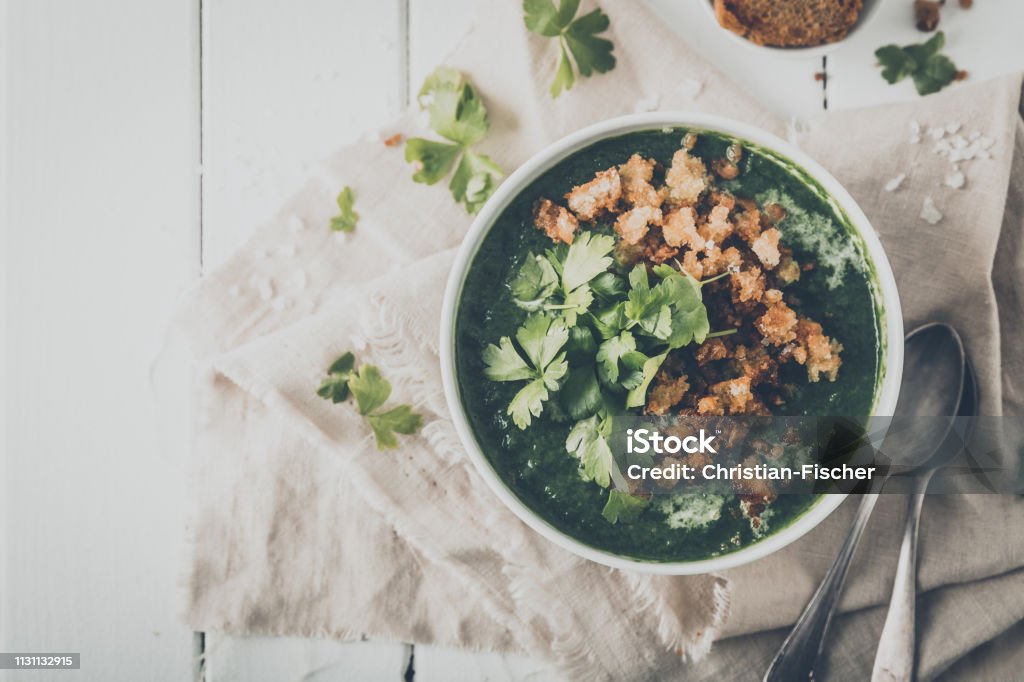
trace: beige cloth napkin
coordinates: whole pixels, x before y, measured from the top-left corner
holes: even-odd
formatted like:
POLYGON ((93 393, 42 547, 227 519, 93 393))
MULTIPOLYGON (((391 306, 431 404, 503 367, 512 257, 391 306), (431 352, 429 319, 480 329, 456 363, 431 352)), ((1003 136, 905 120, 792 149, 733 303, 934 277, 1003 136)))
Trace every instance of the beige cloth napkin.
MULTIPOLYGON (((448 419, 438 369, 438 308, 451 258, 471 220, 442 187, 415 185, 400 150, 373 140, 341 150, 224 266, 206 277, 174 321, 172 353, 183 352, 198 370, 194 490, 186 617, 194 628, 235 633, 388 638, 489 650, 522 651, 551 659, 573 678, 646 679, 697 675, 749 677, 764 668, 778 633, 764 632, 791 624, 830 561, 850 519, 848 504, 804 539, 774 556, 723 576, 660 578, 609 570, 561 551, 526 528, 493 497, 463 455, 448 419), (348 406, 333 406, 313 394, 327 364, 345 349, 379 365, 395 385, 395 399, 410 401, 427 417, 423 432, 392 453, 378 454, 363 423, 348 406), (341 243, 327 229, 338 189, 352 185, 362 217, 356 233, 341 243), (729 636, 706 657, 712 640, 729 636), (704 660, 698 669, 680 659, 704 660)), ((794 138, 845 182, 879 229, 897 272, 909 327, 923 319, 948 319, 968 334, 969 348, 981 374, 985 412, 1020 414, 1022 354, 1011 338, 1020 325, 1022 184, 1019 120, 1019 76, 882 110, 825 117, 794 138), (910 146, 906 126, 911 116, 933 126, 958 121, 995 139, 995 158, 966 165, 968 188, 958 191, 939 189, 945 163, 931 153, 931 141, 910 146), (934 227, 916 217, 925 193, 932 193, 947 217, 934 227), (900 192, 883 192, 886 179, 904 172, 910 176, 900 192)), ((467 72, 487 100, 493 128, 482 148, 509 170, 562 135, 596 121, 633 111, 637 101, 732 116, 785 135, 786 129, 682 46, 639 2, 605 0, 619 63, 612 73, 580 81, 570 93, 552 102, 546 92, 554 68, 553 44, 523 30, 520 3, 510 0, 483 4, 475 27, 446 63, 467 72)), ((922 537, 922 589, 937 614, 985 601, 986 621, 950 630, 948 618, 925 622, 921 671, 929 677, 1024 617, 1024 591, 1007 588, 1024 562, 1024 505, 1011 497, 930 499, 922 537)), ((892 581, 901 500, 885 499, 853 569, 839 641, 871 647, 873 621, 892 581)), ((410 112, 386 131, 425 134, 419 115, 410 112)), ((870 654, 830 662, 836 670, 863 671, 870 654)))

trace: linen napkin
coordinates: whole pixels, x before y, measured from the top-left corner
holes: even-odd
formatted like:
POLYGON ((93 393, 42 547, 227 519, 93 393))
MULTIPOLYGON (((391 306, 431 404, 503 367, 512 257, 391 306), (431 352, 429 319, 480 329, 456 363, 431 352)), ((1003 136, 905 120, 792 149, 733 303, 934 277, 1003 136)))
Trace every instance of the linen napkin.
MULTIPOLYGON (((763 669, 783 628, 792 623, 830 561, 849 521, 848 504, 799 542, 771 557, 723 576, 661 578, 608 570, 561 551, 526 528, 492 496, 463 455, 448 420, 438 369, 438 308, 452 254, 471 220, 443 188, 412 184, 400 150, 372 140, 341 150, 223 267, 207 276, 173 322, 178 351, 187 352, 198 372, 194 491, 186 618, 195 628, 236 633, 375 637, 532 654, 549 658, 573 678, 644 679, 702 675, 748 676, 763 669), (392 453, 378 454, 360 417, 314 396, 315 387, 332 359, 346 349, 378 365, 395 384, 395 400, 410 401, 427 417, 425 429, 392 453), (339 243, 327 228, 339 188, 353 186, 362 218, 355 234, 339 243), (705 657, 713 639, 730 636, 705 657)), ((1022 187, 1018 76, 895 107, 824 117, 793 138, 845 183, 880 231, 901 287, 908 328, 925 319, 949 320, 965 333, 981 380, 985 414, 1020 414, 1022 354, 1011 341, 1020 324, 1022 187), (965 190, 940 189, 948 163, 933 152, 932 141, 911 145, 906 128, 912 118, 927 126, 961 125, 993 139, 993 158, 969 162, 965 190), (924 195, 932 195, 946 216, 934 226, 918 218, 924 195), (885 180, 904 172, 909 178, 898 192, 884 192, 885 180)), ((520 2, 484 2, 474 28, 446 63, 467 73, 485 98, 493 125, 482 149, 509 170, 572 129, 644 106, 707 111, 742 119, 781 134, 787 130, 681 45, 641 3, 606 0, 619 65, 610 73, 578 82, 571 92, 552 102, 546 92, 555 65, 550 42, 523 30, 520 2)), ((1024 506, 1012 497, 978 496, 929 500, 922 532, 922 585, 929 614, 958 613, 972 604, 984 609, 977 626, 950 629, 947 618, 924 623, 920 673, 929 678, 1024 617, 1024 592, 1016 588, 1024 543, 994 541, 1024 536, 1024 506)), ((855 564, 829 663, 836 672, 869 670, 871 655, 844 655, 873 645, 894 569, 901 500, 884 499, 855 564)), ((385 131, 424 134, 419 117, 410 111, 385 131)))

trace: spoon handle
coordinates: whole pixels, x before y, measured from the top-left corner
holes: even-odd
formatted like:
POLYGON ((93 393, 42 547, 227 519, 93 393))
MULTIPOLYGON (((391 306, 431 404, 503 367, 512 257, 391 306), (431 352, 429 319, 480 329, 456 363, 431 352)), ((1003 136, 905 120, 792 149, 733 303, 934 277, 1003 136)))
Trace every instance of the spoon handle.
POLYGON ((764 682, 808 680, 812 678, 814 666, 822 650, 827 632, 837 605, 852 557, 878 499, 878 492, 862 496, 853 524, 844 543, 825 577, 783 644, 764 677, 764 682))
POLYGON ((915 652, 915 626, 917 543, 919 522, 925 491, 930 480, 932 471, 917 480, 914 492, 908 501, 903 537, 890 604, 876 654, 871 678, 872 682, 908 682, 913 679, 915 652))

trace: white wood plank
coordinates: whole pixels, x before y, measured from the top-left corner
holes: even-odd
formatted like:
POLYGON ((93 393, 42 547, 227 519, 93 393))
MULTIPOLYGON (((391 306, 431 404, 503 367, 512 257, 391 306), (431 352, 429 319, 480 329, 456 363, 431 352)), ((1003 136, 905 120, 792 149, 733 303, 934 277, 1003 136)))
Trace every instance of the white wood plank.
MULTIPOLYGON (((867 33, 858 36, 829 60, 829 108, 840 109, 861 107, 890 102, 909 101, 918 96, 910 79, 892 86, 882 78, 873 51, 886 44, 893 43, 901 45, 925 41, 932 35, 916 31, 910 3, 890 0, 882 5, 879 16, 867 33)), ((1020 27, 1024 25, 1024 2, 977 1, 971 10, 961 9, 956 2, 947 2, 943 9, 940 27, 945 33, 947 41, 946 52, 960 68, 970 73, 969 83, 1024 69, 1024 43, 1020 38, 1020 27)))
POLYGON ((786 119, 803 117, 823 109, 823 84, 815 79, 815 74, 822 70, 822 58, 803 58, 769 55, 739 45, 721 29, 701 4, 707 0, 648 0, 648 4, 694 51, 713 64, 736 85, 777 115, 786 119))
POLYGON ((409 645, 379 642, 343 642, 298 638, 231 637, 207 635, 205 682, 325 682, 329 680, 344 680, 348 682, 376 682, 381 680, 402 681, 408 657, 409 645))
MULTIPOLYGON (((195 3, 118 0, 96 3, 53 0, 17 0, 5 4, 3 81, 7 88, 4 197, 5 356, 2 500, 4 539, 0 650, 82 652, 82 680, 180 680, 189 679, 191 634, 178 620, 176 598, 184 493, 183 461, 160 450, 148 374, 172 305, 198 271, 198 15, 195 3)), ((32 679, 63 679, 67 673, 40 674, 32 679)))
POLYGON ((298 3, 287 0, 220 0, 204 3, 203 152, 204 268, 222 263, 303 182, 313 164, 344 144, 384 126, 404 105, 406 91, 404 17, 402 0, 310 0, 298 3))
POLYGON ((482 652, 478 653, 419 645, 415 649, 415 682, 559 682, 564 679, 549 662, 523 656, 505 656, 495 653, 482 652))

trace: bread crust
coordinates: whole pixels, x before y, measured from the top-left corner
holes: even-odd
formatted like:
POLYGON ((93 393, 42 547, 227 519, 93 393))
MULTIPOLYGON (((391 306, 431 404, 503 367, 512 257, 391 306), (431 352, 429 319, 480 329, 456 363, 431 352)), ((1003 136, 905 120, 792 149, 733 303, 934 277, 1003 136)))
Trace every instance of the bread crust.
POLYGON ((862 8, 862 0, 788 0, 784 2, 777 0, 714 0, 714 13, 720 25, 756 44, 777 47, 806 47, 837 42, 844 39, 859 18, 862 8))

